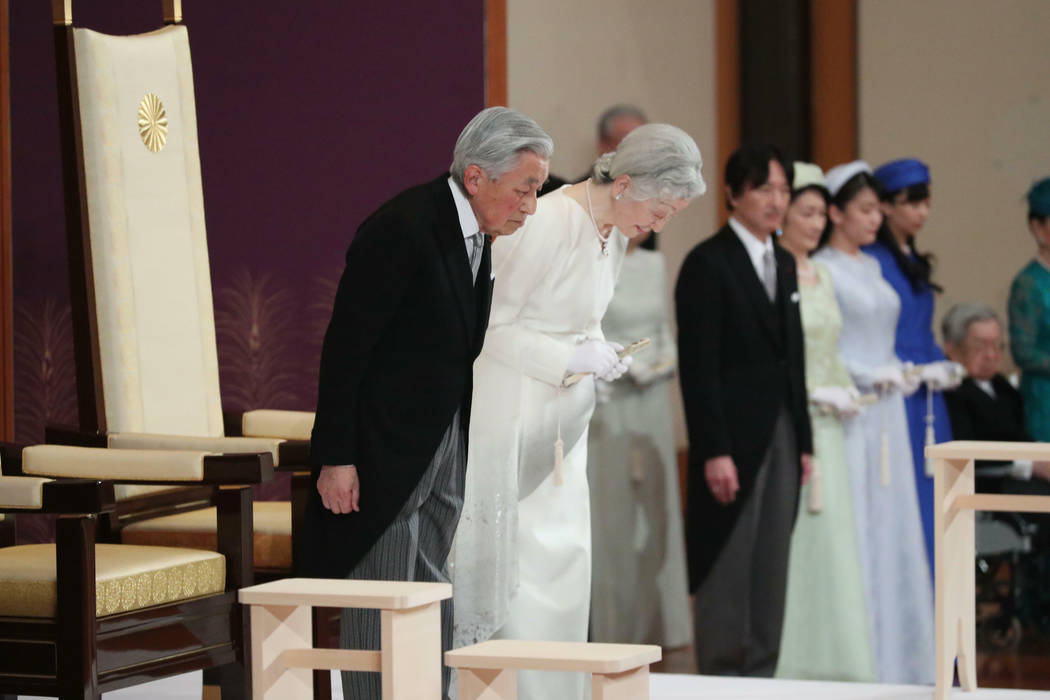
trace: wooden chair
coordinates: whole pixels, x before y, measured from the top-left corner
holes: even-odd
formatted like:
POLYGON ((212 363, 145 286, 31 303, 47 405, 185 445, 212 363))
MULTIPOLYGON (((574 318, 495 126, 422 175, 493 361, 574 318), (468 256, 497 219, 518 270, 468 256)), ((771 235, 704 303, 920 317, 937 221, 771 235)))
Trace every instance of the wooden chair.
POLYGON ((649 682, 649 665, 663 658, 660 646, 646 645, 505 640, 491 640, 482 643, 450 651, 445 656, 447 665, 458 668, 458 687, 460 700, 517 700, 517 670, 566 671, 590 673, 592 682, 592 700, 646 700, 650 697, 649 682))
POLYGON ((254 700, 307 700, 314 697, 314 669, 382 672, 382 700, 441 700, 441 624, 440 601, 452 597, 451 584, 442 583, 309 579, 299 578, 275 581, 240 590, 240 602, 251 607, 251 638, 254 700), (312 628, 314 605, 329 608, 364 608, 381 610, 381 651, 314 648, 312 628))
POLYGON ((219 516, 218 551, 95 543, 98 519, 115 509, 114 480, 97 478, 108 475, 123 483, 166 484, 193 482, 212 486, 257 483, 273 476, 270 455, 211 455, 203 452, 115 450, 43 445, 24 448, 0 443, 0 513, 59 513, 56 544, 14 546, 10 533, 0 550, 0 694, 54 695, 63 700, 99 700, 101 693, 188 671, 222 667, 223 700, 247 700, 251 692, 246 645, 249 619, 234 594, 252 579, 251 494, 247 486, 224 487, 216 499, 219 516))
POLYGON ((1050 512, 1050 497, 974 493, 974 464, 977 459, 1050 461, 1050 444, 997 442, 956 441, 926 447, 926 455, 934 462, 935 554, 935 633, 936 643, 935 700, 946 700, 950 692, 956 659, 961 687, 968 692, 976 689, 975 562, 975 526, 974 511, 1050 512))

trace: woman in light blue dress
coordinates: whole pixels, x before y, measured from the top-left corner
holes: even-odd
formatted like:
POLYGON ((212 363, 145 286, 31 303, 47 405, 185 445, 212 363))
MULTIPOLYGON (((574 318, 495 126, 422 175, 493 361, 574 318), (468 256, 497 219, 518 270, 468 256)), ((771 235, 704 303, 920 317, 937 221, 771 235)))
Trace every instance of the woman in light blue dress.
POLYGON ((843 323, 839 344, 844 363, 861 393, 875 398, 859 416, 846 424, 847 454, 863 456, 849 465, 854 515, 878 679, 885 683, 932 683, 934 668, 933 600, 913 473, 911 448, 904 406, 904 395, 913 393, 918 384, 903 369, 893 349, 901 300, 882 276, 878 262, 860 249, 873 241, 881 221, 877 185, 866 162, 857 161, 831 169, 825 178, 832 198, 823 247, 812 257, 830 270, 843 323))
POLYGON ((881 196, 884 221, 873 244, 864 246, 863 250, 879 262, 883 276, 896 291, 901 302, 901 311, 896 330, 895 352, 901 360, 916 365, 923 382, 915 393, 905 399, 905 404, 913 457, 914 473, 930 570, 932 575, 934 550, 933 474, 927 470, 924 448, 926 444, 948 442, 953 438, 942 391, 958 384, 937 381, 938 372, 952 376, 945 366, 945 357, 933 334, 934 293, 942 290, 931 278, 932 255, 918 252, 914 239, 923 226, 930 211, 929 168, 918 159, 906 158, 892 161, 877 168, 874 173, 882 188, 881 196))
POLYGON ((1037 245, 1037 255, 1016 276, 1011 286, 1008 308, 1011 350, 1014 361, 1022 371, 1021 390, 1024 400, 1027 428, 1036 441, 1050 442, 1050 178, 1043 178, 1030 189, 1027 196, 1029 209, 1028 224, 1037 245))

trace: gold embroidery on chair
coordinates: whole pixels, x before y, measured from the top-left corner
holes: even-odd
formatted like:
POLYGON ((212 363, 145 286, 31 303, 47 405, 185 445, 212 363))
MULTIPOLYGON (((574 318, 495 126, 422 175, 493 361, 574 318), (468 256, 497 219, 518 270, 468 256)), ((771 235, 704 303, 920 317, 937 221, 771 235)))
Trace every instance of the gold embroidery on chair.
POLYGON ((166 143, 168 124, 165 109, 159 98, 154 93, 149 93, 141 101, 138 110, 138 127, 141 139, 146 147, 151 151, 156 153, 162 150, 166 143))

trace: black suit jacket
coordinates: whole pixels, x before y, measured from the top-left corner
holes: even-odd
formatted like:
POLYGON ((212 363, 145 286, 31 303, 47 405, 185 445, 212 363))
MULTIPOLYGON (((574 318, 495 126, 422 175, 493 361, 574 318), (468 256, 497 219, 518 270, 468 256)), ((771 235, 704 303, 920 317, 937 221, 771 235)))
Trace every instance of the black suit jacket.
MULTIPOLYGON (((1027 431, 1022 396, 1003 375, 997 374, 992 378, 992 385, 997 397, 988 396, 971 378, 967 378, 955 389, 944 393, 954 439, 962 440, 1030 442, 1032 438, 1027 431)), ((1003 478, 989 475, 984 467, 1000 465, 1003 461, 981 461, 976 464, 977 490, 984 492, 1002 492, 1003 478)))
POLYGON ((350 245, 322 350, 317 411, 311 443, 314 484, 322 465, 356 465, 360 482, 360 512, 336 515, 324 508, 316 488, 310 489, 299 570, 310 576, 344 578, 392 522, 425 471, 457 409, 461 412, 461 428, 466 438, 472 390, 472 366, 483 345, 491 301, 490 246, 487 237, 476 283, 472 279, 463 235, 446 174, 429 183, 406 190, 379 208, 360 227, 350 245))
POLYGON ((689 477, 687 503, 687 542, 691 591, 699 587, 728 537, 744 503, 751 493, 758 470, 770 444, 780 409, 786 408, 792 419, 799 452, 813 452, 804 375, 803 339, 798 301, 796 268, 793 256, 774 244, 778 283, 776 302, 770 302, 744 247, 728 224, 711 237, 694 248, 683 262, 675 292, 679 339, 679 367, 689 439, 689 477), (707 458, 730 454, 737 468, 741 488, 734 503, 726 506, 716 503, 706 482, 704 469, 707 458))

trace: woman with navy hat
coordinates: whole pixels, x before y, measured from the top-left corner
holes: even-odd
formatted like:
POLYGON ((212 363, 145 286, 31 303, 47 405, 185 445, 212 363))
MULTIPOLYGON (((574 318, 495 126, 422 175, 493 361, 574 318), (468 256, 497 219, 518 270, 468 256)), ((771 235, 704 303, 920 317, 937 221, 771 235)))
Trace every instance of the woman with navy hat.
POLYGON ((1037 246, 1036 256, 1016 276, 1011 286, 1008 309, 1011 351, 1014 361, 1022 371, 1021 390, 1023 396, 1028 432, 1038 441, 1050 442, 1050 176, 1034 184, 1027 193, 1028 213, 1028 226, 1037 246))
POLYGON ((942 289, 931 280, 932 255, 916 250, 915 239, 925 223, 930 211, 930 174, 928 166, 918 159, 906 158, 887 162, 873 172, 881 187, 880 198, 884 218, 874 243, 864 247, 864 251, 879 261, 883 276, 899 295, 901 308, 896 329, 895 352, 902 362, 910 364, 909 371, 922 380, 919 390, 904 399, 914 465, 916 486, 931 577, 934 571, 933 475, 924 453, 924 446, 951 440, 951 429, 942 391, 956 386, 963 376, 954 363, 948 363, 933 334, 934 293, 942 289))

